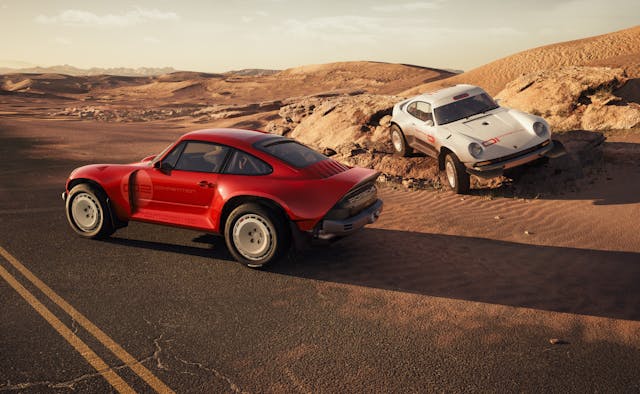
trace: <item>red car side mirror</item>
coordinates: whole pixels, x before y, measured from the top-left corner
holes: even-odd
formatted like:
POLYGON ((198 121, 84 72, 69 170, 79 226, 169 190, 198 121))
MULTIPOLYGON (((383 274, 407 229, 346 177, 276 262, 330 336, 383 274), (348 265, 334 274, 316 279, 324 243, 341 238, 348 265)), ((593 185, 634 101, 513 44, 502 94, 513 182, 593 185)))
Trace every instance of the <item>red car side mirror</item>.
POLYGON ((164 162, 159 162, 161 161, 154 163, 154 168, 158 169, 161 172, 165 174, 170 174, 173 169, 173 167, 171 164, 164 162))

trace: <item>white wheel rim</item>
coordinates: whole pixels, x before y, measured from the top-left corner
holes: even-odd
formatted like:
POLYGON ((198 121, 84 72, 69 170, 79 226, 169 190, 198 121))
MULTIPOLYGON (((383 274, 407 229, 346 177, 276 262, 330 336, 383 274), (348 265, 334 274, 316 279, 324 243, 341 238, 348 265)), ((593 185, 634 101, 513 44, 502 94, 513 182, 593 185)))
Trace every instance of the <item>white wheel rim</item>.
POLYGON ((71 206, 71 214, 75 223, 79 229, 85 232, 90 232, 99 227, 102 221, 102 210, 98 201, 92 194, 82 192, 76 195, 73 200, 71 206))
POLYGON ((446 161, 445 166, 447 179, 451 188, 455 188, 455 181, 456 183, 455 174, 455 170, 452 162, 450 161, 446 161))
POLYGON ((396 151, 401 152, 402 150, 403 143, 401 135, 397 131, 393 131, 391 136, 393 145, 396 151))
POLYGON ((236 248, 241 255, 250 260, 259 260, 270 253, 273 243, 273 236, 270 224, 261 216, 254 214, 246 214, 239 218, 235 223, 233 229, 233 241, 236 248))

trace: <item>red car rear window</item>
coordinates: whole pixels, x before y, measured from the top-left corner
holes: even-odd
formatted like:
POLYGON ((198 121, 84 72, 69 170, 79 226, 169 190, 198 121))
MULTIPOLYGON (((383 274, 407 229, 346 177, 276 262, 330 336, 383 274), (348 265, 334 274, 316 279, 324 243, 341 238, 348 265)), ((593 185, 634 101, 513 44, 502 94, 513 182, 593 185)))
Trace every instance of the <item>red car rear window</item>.
POLYGON ((303 168, 327 159, 327 157, 293 140, 282 138, 271 138, 254 145, 256 148, 269 154, 297 168, 303 168))

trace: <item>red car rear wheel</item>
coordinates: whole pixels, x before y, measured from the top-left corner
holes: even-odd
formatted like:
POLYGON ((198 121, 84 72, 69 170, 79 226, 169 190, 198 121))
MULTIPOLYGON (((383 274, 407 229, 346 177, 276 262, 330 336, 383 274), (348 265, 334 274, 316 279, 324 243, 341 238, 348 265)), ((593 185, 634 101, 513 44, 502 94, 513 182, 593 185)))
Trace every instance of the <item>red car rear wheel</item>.
POLYGON ((235 259, 251 268, 260 268, 282 257, 290 247, 290 235, 283 219, 274 211, 259 204, 247 203, 239 206, 233 210, 229 216, 225 226, 225 240, 228 248, 235 259))

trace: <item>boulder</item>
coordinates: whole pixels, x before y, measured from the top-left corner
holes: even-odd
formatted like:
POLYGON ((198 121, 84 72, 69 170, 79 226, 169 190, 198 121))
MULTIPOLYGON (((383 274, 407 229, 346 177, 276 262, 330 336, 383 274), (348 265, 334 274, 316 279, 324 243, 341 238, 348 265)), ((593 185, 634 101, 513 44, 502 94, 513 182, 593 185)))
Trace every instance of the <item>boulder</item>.
POLYGON ((387 129, 393 105, 401 99, 394 96, 364 94, 352 95, 344 95, 325 97, 304 97, 281 108, 279 112, 280 119, 270 122, 265 130, 285 135, 322 150, 328 148, 340 153, 350 153, 353 144, 359 144, 365 149, 369 149, 373 146, 387 139, 387 129), (280 132, 289 129, 287 133, 280 132))
POLYGON ((628 81, 625 71, 619 68, 597 67, 582 67, 572 66, 553 70, 540 71, 522 76, 511 82, 496 97, 505 106, 542 116, 549 122, 554 131, 562 131, 578 129, 595 130, 628 129, 640 126, 640 105, 616 94, 628 81))

